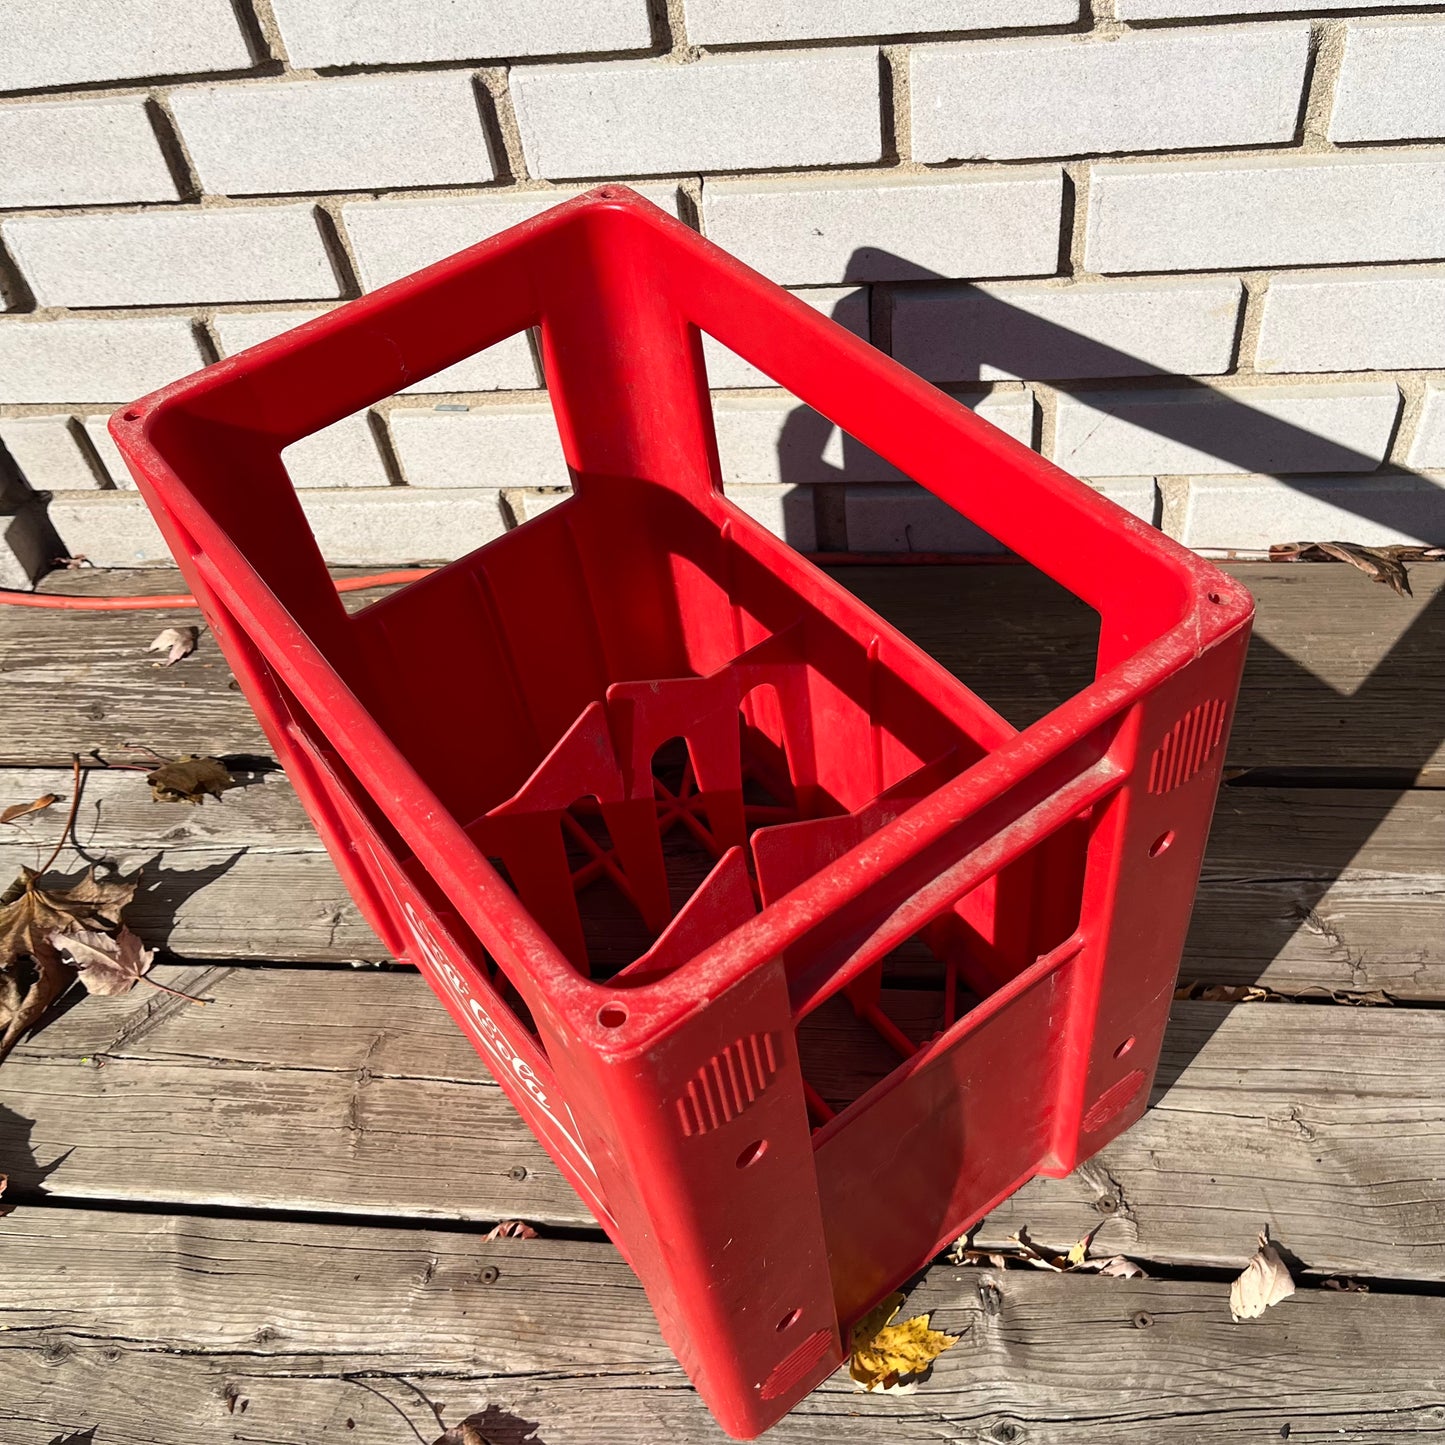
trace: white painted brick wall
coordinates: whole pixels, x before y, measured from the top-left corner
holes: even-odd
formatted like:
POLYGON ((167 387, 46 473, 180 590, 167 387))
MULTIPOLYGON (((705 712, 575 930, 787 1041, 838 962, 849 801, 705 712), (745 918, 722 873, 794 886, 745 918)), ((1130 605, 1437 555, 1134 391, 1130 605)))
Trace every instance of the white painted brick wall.
MULTIPOLYGON (((301 492, 302 505, 322 552, 333 564, 371 566, 450 561, 495 538, 506 529, 498 493, 490 490, 413 493, 401 488, 301 492)), ((173 565, 173 559, 139 493, 77 491, 56 495, 48 513, 70 555, 85 555, 96 566, 110 567, 173 565)))
POLYGON ((1363 382, 1309 385, 1236 387, 1221 392, 1206 388, 1137 392, 1101 391, 1059 397, 1053 458, 1064 470, 1081 477, 1205 474, 1370 471, 1385 457, 1400 405, 1399 391, 1393 383, 1363 382))
POLYGON ((61 101, 0 107, 0 207, 53 207, 93 204, 176 200, 179 194, 161 150, 142 98, 129 98, 89 102, 61 101))
POLYGON ((1445 470, 1445 388, 1436 382, 1426 386, 1423 408, 1409 454, 1409 466, 1430 470, 1445 470))
POLYGON ((687 33, 691 43, 708 46, 947 31, 964 31, 1069 24, 1079 20, 1080 0, 683 0, 687 33))
MULTIPOLYGON (((998 541, 922 486, 910 484, 902 486, 865 485, 849 488, 844 497, 850 550, 865 552, 936 552, 984 555, 1003 551, 998 541)), ((1156 510, 1156 489, 1152 478, 1120 478, 1101 483, 1096 489, 1126 510, 1152 525, 1156 510)))
POLYGON ((0 439, 30 486, 36 490, 96 490, 103 484, 82 446, 70 415, 37 416, 0 418, 0 439))
MULTIPOLYGON (((536 216, 584 192, 589 187, 573 187, 512 194, 419 200, 358 202, 342 206, 342 217, 356 260, 361 283, 365 290, 374 290, 536 216)), ((637 192, 676 218, 678 212, 677 184, 653 184, 635 186, 637 192)))
POLYGON ((540 3, 536 0, 486 0, 486 4, 439 0, 270 0, 288 54, 294 66, 309 67, 483 59, 645 49, 652 43, 646 0, 569 0, 565 3, 540 3))
POLYGON ((935 381, 1117 377, 1163 373, 1207 375, 1225 372, 1232 364, 1243 286, 1234 277, 1182 281, 1170 279, 1055 285, 1008 284, 959 288, 930 288, 905 292, 894 301, 892 315, 893 356, 903 364, 935 381))
MULTIPOLYGON (((791 484, 840 482, 859 483, 904 480, 898 470, 788 393, 777 392, 767 395, 714 397, 713 411, 724 485, 791 484)), ((1026 445, 1032 445, 1035 407, 1031 392, 1015 390, 976 399, 958 398, 975 412, 1026 445)))
POLYGON ((116 488, 134 490, 135 484, 128 468, 108 430, 108 414, 100 414, 79 419, 89 442, 100 462, 103 470, 116 488))
POLYGON ((1394 19, 1351 21, 1346 27, 1345 52, 1328 133, 1333 141, 1348 142, 1435 138, 1445 136, 1445 18, 1419 22, 1394 19))
POLYGON ((1445 208, 1438 203, 1445 186, 1445 158, 1438 154, 1414 156, 1385 151, 1367 155, 1140 163, 1103 163, 1095 168, 1090 184, 1085 266, 1097 272, 1133 272, 1438 259, 1445 256, 1445 208))
POLYGON ((854 49, 781 51, 759 56, 724 55, 681 66, 665 59, 514 69, 510 88, 528 165, 534 174, 551 179, 672 173, 684 171, 832 165, 877 161, 882 156, 879 61, 876 50, 854 49))
MULTIPOLYGON (((1345 7, 1321 6, 1314 0, 1114 0, 1116 16, 1123 21, 1246 16, 1270 16, 1278 14, 1312 12, 1345 7)), ((1351 0, 1348 8, 1362 10, 1398 7, 1399 0, 1351 0)))
POLYGON ((15 219, 0 225, 0 231, 41 305, 82 307, 335 298, 340 287, 310 205, 292 205, 15 219))
POLYGON ((1065 37, 919 46, 912 53, 910 80, 913 154, 924 163, 961 159, 1012 159, 1128 151, 1140 152, 1265 144, 1290 140, 1298 122, 1309 51, 1309 25, 1290 24, 1109 35, 1098 39, 1065 37))
POLYGON ((128 402, 198 369, 206 362, 189 321, 181 317, 108 319, 0 320, 0 403, 33 403, 105 402, 117 404, 128 402))
POLYGON ((1062 204, 1062 172, 1056 168, 1011 168, 1003 172, 971 173, 943 180, 870 176, 704 182, 703 227, 707 237, 777 282, 795 284, 1046 275, 1058 269, 1062 204))
POLYGON ((1366 545, 1445 545, 1445 482, 1416 476, 1348 477, 1315 477, 1296 480, 1288 486, 1268 476, 1206 477, 1188 478, 1182 510, 1181 539, 1189 546, 1204 549, 1266 550, 1276 543, 1343 539, 1366 545))
POLYGON ((172 93, 171 105, 190 156, 205 190, 216 195, 246 195, 451 185, 491 181, 495 175, 470 71, 411 74, 185 89, 172 93))
POLYGON ((1445 367, 1445 267, 1305 273, 1272 277, 1264 300, 1256 369, 1267 372, 1303 372, 1445 367))
MULTIPOLYGON (((869 288, 812 288, 795 291, 793 295, 863 339, 869 339, 869 288)), ((775 382, 760 370, 704 333, 703 340, 704 359, 709 385, 714 388, 764 388, 774 386, 775 382)))
MULTIPOLYGON (((527 336, 519 334, 403 390, 403 394, 534 389, 541 383, 527 336)), ((310 310, 218 313, 213 321, 223 355, 230 356, 316 318, 331 307, 310 310)))
POLYGON ((403 474, 411 486, 422 488, 535 487, 568 485, 570 479, 549 401, 478 406, 464 412, 396 408, 390 415, 390 433, 403 474))
POLYGON ((247 68, 253 61, 230 0, 15 0, 5 0, 0 26, 0 91, 247 68))

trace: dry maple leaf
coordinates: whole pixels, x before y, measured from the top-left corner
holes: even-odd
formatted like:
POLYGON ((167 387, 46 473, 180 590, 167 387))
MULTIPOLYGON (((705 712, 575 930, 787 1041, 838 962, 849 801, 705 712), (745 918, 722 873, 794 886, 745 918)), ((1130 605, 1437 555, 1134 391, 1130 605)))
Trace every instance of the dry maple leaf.
POLYGON ((146 775, 146 781, 152 788, 154 799, 161 802, 183 802, 199 805, 207 795, 218 797, 226 790, 238 784, 222 762, 214 757, 188 755, 165 764, 146 775))
POLYGON ((58 801, 58 795, 51 793, 42 796, 29 803, 11 805, 0 812, 0 824, 10 823, 18 818, 43 811, 58 801))
POLYGON ((196 650, 199 634, 199 629, 193 625, 181 628, 166 628, 149 645, 146 651, 153 652, 159 651, 167 654, 164 659, 151 665, 158 667, 170 667, 196 650))
POLYGON ((119 928, 121 910, 131 901, 139 881, 139 874, 128 880, 97 882, 93 870, 71 888, 43 890, 36 886, 37 871, 26 868, 0 899, 0 1062, 76 977, 51 941, 57 935, 71 936, 83 932, 106 932, 119 928))
POLYGON ((1229 1296, 1231 1313, 1235 1321, 1259 1317, 1266 1309, 1295 1293, 1295 1284, 1286 1266, 1266 1234, 1260 1233, 1259 1248, 1241 1275, 1232 1282, 1229 1296))
POLYGON ((481 1237, 488 1241, 511 1237, 523 1239, 534 1239, 538 1237, 537 1232, 534 1228, 520 1220, 503 1220, 481 1237))
POLYGON ((892 1323, 904 1301, 902 1293, 889 1296, 859 1321, 852 1332, 849 1374, 856 1387, 869 1392, 876 1390, 912 1390, 917 1377, 926 1371, 937 1357, 957 1343, 960 1338, 931 1328, 928 1315, 919 1315, 896 1324, 892 1323))
POLYGON ((92 994, 111 996, 127 993, 149 971, 154 959, 154 952, 145 948, 138 937, 129 928, 122 926, 116 935, 84 930, 72 933, 54 932, 49 939, 66 961, 75 968, 83 985, 92 994))

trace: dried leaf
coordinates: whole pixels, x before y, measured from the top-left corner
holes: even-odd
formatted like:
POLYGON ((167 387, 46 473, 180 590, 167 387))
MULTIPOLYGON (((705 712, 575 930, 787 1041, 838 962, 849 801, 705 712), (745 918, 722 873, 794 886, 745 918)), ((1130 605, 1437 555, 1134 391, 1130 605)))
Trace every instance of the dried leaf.
POLYGON ((121 911, 131 900, 139 881, 139 874, 128 880, 98 882, 93 871, 70 889, 43 890, 35 886, 36 871, 26 868, 0 899, 0 1061, 5 1057, 22 1035, 40 1019, 75 977, 51 941, 56 934, 71 936, 84 932, 106 932, 119 928, 121 911))
POLYGON ((162 661, 152 664, 157 667, 169 667, 195 651, 199 636, 199 629, 193 625, 181 628, 166 628, 148 645, 147 652, 165 651, 167 655, 162 661))
POLYGON ((200 804, 207 795, 218 797, 226 790, 237 785, 235 779, 218 759, 206 756, 188 755, 165 764, 145 776, 156 801, 200 804))
POLYGON ((13 1212, 16 1206, 12 1204, 6 1204, 2 1199, 8 1185, 8 1176, 0 1173, 0 1218, 3 1218, 13 1212))
POLYGON ((1088 1248, 1097 1229, 1088 1233, 1073 1245, 1065 1258, 1065 1269, 1076 1269, 1084 1265, 1088 1248))
POLYGON ((1369 1285, 1354 1279, 1339 1277, 1341 1278, 1327 1278, 1320 1282, 1322 1288, 1340 1292, 1352 1292, 1364 1293, 1369 1292, 1369 1285))
POLYGON ((1341 541, 1278 543, 1269 549, 1270 559, 1318 561, 1328 558, 1343 562, 1364 572, 1375 581, 1387 585, 1400 597, 1412 595, 1406 561, 1421 560, 1431 557, 1438 549, 1398 545, 1375 547, 1341 541))
POLYGON ((45 810, 58 801, 58 795, 51 793, 42 796, 29 803, 11 805, 0 812, 0 824, 10 823, 18 818, 45 810))
POLYGON ((481 1434, 479 1429, 469 1421, 463 1421, 449 1428, 434 1443, 434 1445, 490 1445, 489 1441, 481 1434))
POLYGON ((1232 1282, 1230 1290, 1230 1311, 1236 1321, 1259 1317, 1266 1309, 1295 1293, 1295 1284, 1286 1266, 1265 1233, 1259 1234, 1259 1248, 1239 1277, 1232 1282))
POLYGON ((50 941, 66 961, 75 967, 84 986, 92 994, 111 996, 127 993, 149 970, 154 960, 154 952, 145 948, 138 937, 125 926, 114 936, 103 932, 81 931, 69 934, 57 932, 50 935, 50 941))
POLYGON ((1101 1276, 1125 1278, 1149 1278, 1148 1274, 1141 1266, 1122 1256, 1115 1256, 1096 1265, 1097 1271, 1101 1276))
POLYGON ((537 1232, 534 1228, 520 1220, 503 1220, 481 1237, 485 1240, 494 1240, 511 1237, 526 1239, 534 1239, 538 1237, 537 1232))
POLYGON ((891 1323, 905 1301, 903 1294, 891 1294, 854 1326, 851 1344, 850 1376, 857 1387, 867 1391, 909 1388, 917 1382, 912 1378, 924 1373, 938 1356, 958 1342, 959 1338, 930 1328, 928 1315, 920 1315, 897 1324, 891 1323))

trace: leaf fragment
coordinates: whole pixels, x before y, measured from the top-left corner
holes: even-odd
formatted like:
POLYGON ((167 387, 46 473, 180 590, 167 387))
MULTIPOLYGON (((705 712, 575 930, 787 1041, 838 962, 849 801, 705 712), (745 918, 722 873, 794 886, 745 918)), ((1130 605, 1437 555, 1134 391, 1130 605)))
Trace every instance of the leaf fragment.
POLYGON ((146 781, 151 786, 154 799, 158 802, 200 804, 206 796, 220 797, 223 792, 238 784, 221 761, 213 757, 197 755, 187 755, 162 765, 146 775, 146 781))
POLYGON ((193 625, 180 628, 166 628, 147 647, 148 652, 163 652, 167 654, 161 661, 151 664, 156 667, 170 667, 195 651, 199 637, 199 629, 193 625))
POLYGON ((537 1231, 522 1220, 502 1220, 482 1236, 483 1240, 489 1241, 512 1237, 523 1239, 534 1239, 538 1237, 537 1231))
POLYGON ((1259 1248, 1239 1277, 1232 1282, 1229 1296, 1231 1314, 1236 1322, 1260 1316, 1268 1308, 1295 1293, 1295 1284, 1286 1265, 1264 1232, 1258 1236, 1259 1248))
POLYGON ((1136 1263, 1122 1256, 1114 1256, 1097 1264, 1097 1272, 1102 1276, 1125 1278, 1149 1278, 1147 1271, 1136 1263))
POLYGON ((83 930, 68 934, 57 932, 50 935, 50 942, 75 969, 88 992, 106 997, 128 993, 149 970, 154 960, 154 951, 145 948, 138 937, 129 928, 122 926, 117 934, 83 930))
POLYGON ((1269 549, 1270 560, 1322 561, 1328 559, 1344 562, 1360 570, 1377 582, 1387 585, 1400 597, 1412 595, 1406 561, 1434 560, 1442 555, 1441 549, 1398 544, 1381 547, 1338 541, 1278 543, 1269 549))
POLYGON ((4 1174, 0 1174, 0 1218, 3 1218, 13 1212, 16 1206, 13 1204, 6 1204, 3 1200, 3 1196, 8 1185, 8 1177, 4 1174))
POLYGON ((0 824, 8 824, 19 818, 43 811, 59 800, 58 794, 48 793, 28 803, 11 805, 0 812, 0 824))
POLYGON ((937 1358, 962 1338, 930 1328, 929 1315, 920 1315, 898 1323, 892 1323, 904 1303, 903 1294, 895 1293, 887 1297, 857 1323, 852 1331, 849 1373, 855 1387, 865 1391, 910 1391, 937 1358))
POLYGON ((469 1418, 450 1427, 435 1441, 433 1445, 490 1445, 489 1441, 481 1433, 477 1427, 469 1418))

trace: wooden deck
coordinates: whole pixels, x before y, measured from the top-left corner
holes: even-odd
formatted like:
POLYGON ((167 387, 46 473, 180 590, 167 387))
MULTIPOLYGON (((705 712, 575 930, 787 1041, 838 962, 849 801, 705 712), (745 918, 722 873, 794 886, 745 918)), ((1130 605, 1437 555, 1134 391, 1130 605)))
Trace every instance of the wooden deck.
MULTIPOLYGON (((156 977, 214 1001, 201 1009, 140 986, 126 998, 86 998, 17 1050, 0 1071, 0 1163, 17 1210, 0 1222, 0 1445, 39 1445, 70 1436, 97 1444, 407 1445, 475 1413, 491 1445, 722 1441, 660 1339, 642 1292, 417 976, 391 965, 355 909, 281 774, 258 771, 222 802, 193 810, 152 804, 137 773, 90 773, 75 831, 87 857, 146 867, 131 926, 167 951, 156 977), (483 1242, 485 1227, 504 1217, 532 1221, 541 1239, 483 1242)), ((1418 566, 1405 601, 1340 565, 1238 567, 1260 602, 1258 627, 1182 978, 1204 984, 1262 984, 1282 1002, 1177 1002, 1150 1114, 1072 1178, 1032 1183, 983 1224, 979 1240, 997 1244, 1019 1229, 1059 1247, 1097 1226, 1096 1248, 1127 1254, 1151 1271, 1145 1281, 934 1265, 910 1301, 963 1339, 913 1396, 863 1397, 835 1378, 766 1437, 778 1445, 1097 1442, 1391 1441, 1445 1435, 1445 566, 1418 566), (1226 1294, 1265 1224, 1295 1262, 1300 1292, 1255 1322, 1232 1324, 1226 1294)), ((266 754, 265 742, 212 642, 174 669, 154 669, 144 646, 179 614, 61 614, 0 607, 0 805, 69 789, 71 752, 266 754)), ((1091 614, 1020 567, 842 569, 839 576, 1018 723, 1037 717, 1090 675, 1091 614)), ((52 812, 0 830, 0 872, 43 860, 61 820, 52 812)), ((65 574, 54 591, 177 591, 174 573, 65 574)))

